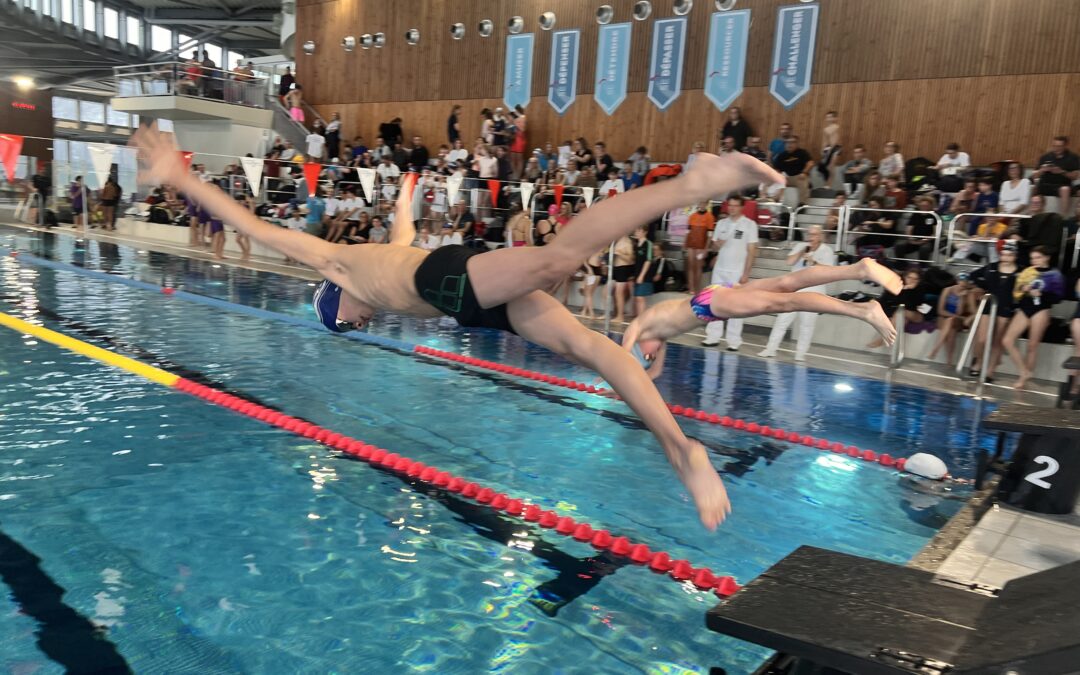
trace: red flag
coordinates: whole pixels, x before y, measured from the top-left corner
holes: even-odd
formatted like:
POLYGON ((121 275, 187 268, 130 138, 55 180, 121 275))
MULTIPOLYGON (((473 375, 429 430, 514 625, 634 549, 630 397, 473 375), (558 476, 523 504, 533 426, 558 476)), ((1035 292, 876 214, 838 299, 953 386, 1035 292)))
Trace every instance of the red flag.
POLYGON ((491 192, 492 206, 498 208, 498 196, 500 188, 500 184, 498 180, 493 179, 489 179, 488 182, 489 191, 491 192))
POLYGON ((13 182, 18 160, 23 145, 24 137, 20 135, 8 134, 0 134, 0 160, 3 164, 8 182, 13 182))
POLYGON ((561 206, 563 198, 564 185, 555 185, 554 188, 555 200, 556 206, 562 207, 561 206))
POLYGON ((309 197, 315 195, 319 177, 322 168, 321 164, 313 162, 305 162, 303 166, 303 171, 308 191, 309 197))
POLYGON ((194 152, 192 151, 184 151, 180 150, 178 152, 180 156, 181 160, 186 171, 190 171, 191 166, 194 152))

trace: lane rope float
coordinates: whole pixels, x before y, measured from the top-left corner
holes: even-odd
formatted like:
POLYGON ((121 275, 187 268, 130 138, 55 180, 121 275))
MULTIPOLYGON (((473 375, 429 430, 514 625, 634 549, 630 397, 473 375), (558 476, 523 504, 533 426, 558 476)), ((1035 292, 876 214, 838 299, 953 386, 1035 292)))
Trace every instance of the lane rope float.
MULTIPOLYGON (((767 437, 775 440, 843 455, 887 468, 906 471, 906 458, 786 430, 768 425, 679 405, 668 404, 669 410, 676 416, 767 437)), ((206 296, 72 265, 0 247, 0 255, 8 255, 18 261, 53 269, 72 272, 111 283, 117 283, 263 319, 287 323, 325 333, 325 328, 320 323, 206 296)), ((393 349, 405 353, 417 354, 493 371, 507 375, 610 398, 614 392, 561 377, 437 349, 368 333, 354 331, 333 336, 393 349)))
POLYGON ((629 560, 680 583, 689 583, 701 590, 710 590, 723 599, 738 591, 741 587, 732 576, 718 575, 707 567, 694 565, 687 559, 673 559, 668 552, 651 550, 646 544, 613 534, 588 522, 563 516, 522 499, 514 497, 440 469, 244 399, 84 342, 57 332, 0 312, 0 324, 17 332, 30 335, 96 361, 121 369, 149 380, 329 447, 377 466, 397 472, 417 481, 445 490, 494 509, 508 516, 555 532, 629 560))

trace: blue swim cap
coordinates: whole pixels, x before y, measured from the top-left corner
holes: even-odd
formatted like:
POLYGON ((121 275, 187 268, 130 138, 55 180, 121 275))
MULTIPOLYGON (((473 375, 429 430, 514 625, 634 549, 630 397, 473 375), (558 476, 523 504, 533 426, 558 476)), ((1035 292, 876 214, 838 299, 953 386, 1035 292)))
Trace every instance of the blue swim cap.
POLYGON ((331 331, 338 332, 347 332, 353 328, 338 322, 337 318, 341 298, 342 288, 325 279, 316 289, 313 298, 313 306, 320 322, 331 331))

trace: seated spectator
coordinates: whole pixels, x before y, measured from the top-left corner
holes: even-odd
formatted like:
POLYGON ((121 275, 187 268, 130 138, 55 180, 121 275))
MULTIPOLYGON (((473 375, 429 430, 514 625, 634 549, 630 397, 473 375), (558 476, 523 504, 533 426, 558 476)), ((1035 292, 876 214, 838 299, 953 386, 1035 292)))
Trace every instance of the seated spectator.
POLYGON ((280 159, 284 162, 291 162, 296 156, 298 154, 291 141, 285 141, 283 149, 280 154, 280 159))
POLYGON ((453 224, 447 222, 442 225, 442 234, 440 244, 440 246, 459 245, 463 245, 463 236, 461 232, 455 228, 453 224))
POLYGON ((1038 194, 1044 196, 1052 196, 1059 198, 1059 213, 1069 213, 1074 181, 1080 179, 1080 158, 1068 149, 1069 139, 1065 136, 1058 136, 1053 139, 1050 150, 1038 159, 1037 168, 1032 177, 1036 180, 1038 194))
POLYGON ((885 205, 887 209, 902 210, 906 208, 908 203, 908 197, 906 191, 900 187, 899 180, 896 176, 890 176, 885 178, 885 205))
POLYGON ((960 146, 956 143, 950 143, 947 147, 945 153, 933 168, 939 173, 937 188, 945 192, 956 192, 962 187, 962 173, 972 165, 968 153, 960 151, 960 146))
POLYGON ((382 136, 377 136, 374 145, 370 150, 372 157, 375 162, 380 162, 385 157, 392 156, 392 148, 386 144, 382 136))
POLYGON ((733 154, 740 151, 736 146, 736 139, 730 136, 726 136, 721 139, 721 144, 716 154, 722 155, 727 154, 733 154))
POLYGON ((905 162, 903 157, 900 153, 900 147, 898 143, 891 141, 885 144, 884 149, 884 156, 878 164, 878 170, 883 177, 896 176, 901 183, 904 179, 904 172, 905 162))
POLYGON ((756 158, 760 161, 768 163, 768 156, 765 150, 761 146, 761 138, 757 136, 748 137, 746 145, 740 149, 742 152, 756 158))
POLYGON ((400 171, 405 172, 409 170, 410 162, 410 152, 404 148, 402 144, 399 142, 394 144, 390 155, 393 162, 399 169, 400 171))
POLYGON ((1031 181, 1023 176, 1023 166, 1016 162, 1010 162, 1007 171, 1008 178, 1000 185, 999 208, 1001 213, 1010 214, 1022 214, 1026 211, 1031 199, 1032 189, 1031 181))
POLYGON ((446 159, 448 163, 455 163, 460 164, 465 163, 469 156, 469 152, 464 146, 463 142, 460 138, 455 140, 453 146, 446 155, 446 159))
POLYGON ((884 202, 886 192, 886 188, 882 181, 880 173, 876 170, 872 170, 866 174, 863 185, 863 190, 860 205, 864 207, 868 205, 870 199, 874 197, 878 197, 884 202))
POLYGON ((394 164, 390 155, 384 155, 381 163, 376 169, 377 174, 381 183, 392 182, 396 182, 401 173, 400 167, 394 164))
POLYGON ((799 146, 799 137, 791 136, 785 142, 785 148, 773 159, 773 167, 788 177, 788 184, 798 188, 800 205, 807 203, 809 196, 809 176, 815 164, 809 153, 799 146))
POLYGON ((605 143, 601 142, 596 142, 593 149, 596 160, 595 171, 595 176, 606 176, 611 168, 614 168, 614 161, 610 154, 608 154, 605 143))
POLYGON ((1021 240, 1021 259, 1026 260, 1029 252, 1036 247, 1043 247, 1049 259, 1050 266, 1056 266, 1064 236, 1065 228, 1064 222, 1059 214, 1045 211, 1045 197, 1039 194, 1032 196, 1029 208, 1030 218, 1019 220, 1018 229, 1021 240))
POLYGON ((420 227, 419 236, 416 245, 422 249, 427 250, 435 250, 441 246, 441 235, 437 235, 432 232, 432 227, 426 224, 420 227))
POLYGON ((645 146, 639 146, 626 162, 630 165, 630 172, 632 175, 632 180, 637 185, 642 185, 645 177, 648 174, 651 167, 651 159, 645 146))
POLYGON ((539 161, 537 156, 533 156, 527 160, 525 166, 522 176, 522 180, 526 182, 535 182, 540 180, 543 173, 540 167, 539 161))
POLYGON ((625 191, 624 183, 619 177, 619 169, 613 166, 609 169, 606 180, 600 185, 599 190, 600 196, 604 198, 612 197, 625 191))
POLYGON ((930 360, 934 360, 943 346, 946 353, 946 364, 953 364, 957 337, 960 332, 970 329, 975 317, 976 305, 974 287, 967 272, 961 272, 957 277, 957 283, 944 289, 940 297, 937 310, 938 318, 937 328, 939 336, 929 355, 930 360))
POLYGON ((536 159, 541 172, 546 172, 557 166, 559 157, 556 150, 551 142, 547 142, 542 150, 539 148, 533 150, 533 157, 536 159))
POLYGON ((562 174, 562 184, 568 186, 575 186, 581 174, 576 160, 572 159, 568 163, 566 170, 562 174))
POLYGON ((896 214, 886 213, 881 211, 884 207, 884 197, 872 197, 867 204, 870 211, 860 213, 859 225, 853 231, 865 233, 854 241, 859 258, 868 257, 879 261, 884 259, 886 251, 899 240, 893 236, 896 232, 896 214))
POLYGON ((865 179, 867 175, 873 168, 873 164, 870 159, 866 156, 864 145, 855 145, 852 151, 852 159, 845 163, 842 167, 843 179, 848 191, 848 195, 854 195, 865 179))
POLYGON ((1066 289, 1063 275, 1052 267, 1049 251, 1040 245, 1030 251, 1031 266, 1023 270, 1017 277, 1013 297, 1018 309, 1013 316, 1002 340, 1004 348, 1014 363, 1020 374, 1014 386, 1015 390, 1024 388, 1033 374, 1036 365, 1038 349, 1050 321, 1052 307, 1063 299, 1066 289), (1027 355, 1021 355, 1017 342, 1027 332, 1027 355))
POLYGON ((352 157, 355 158, 368 152, 369 149, 366 145, 362 136, 360 135, 355 136, 351 145, 352 149, 352 157))
POLYGON ((371 220, 371 227, 368 231, 367 239, 370 244, 388 243, 388 230, 383 223, 383 219, 379 216, 374 216, 371 220))
MULTIPOLYGON (((957 216, 964 213, 973 213, 978 193, 976 186, 976 181, 972 179, 966 179, 962 188, 949 202, 948 213, 957 216)), ((956 230, 967 233, 968 223, 961 222, 956 224, 956 230)))
MULTIPOLYGON (((897 323, 898 311, 902 306, 906 324, 921 324, 933 319, 936 314, 936 307, 928 301, 932 293, 928 285, 924 284, 921 271, 916 268, 909 268, 903 275, 903 287, 900 293, 894 295, 885 290, 879 301, 887 316, 891 317, 894 327, 897 323)), ((876 338, 865 346, 870 349, 875 349, 884 345, 884 340, 876 338)))
POLYGON ((413 169, 418 171, 429 165, 430 155, 428 149, 423 144, 420 136, 414 136, 412 140, 412 147, 409 153, 408 163, 413 169))
POLYGON ((928 261, 932 258, 934 249, 934 237, 937 226, 937 219, 934 213, 935 200, 926 194, 915 197, 915 212, 909 216, 907 233, 910 239, 899 240, 895 247, 895 254, 897 258, 910 259, 913 254, 920 260, 928 261))

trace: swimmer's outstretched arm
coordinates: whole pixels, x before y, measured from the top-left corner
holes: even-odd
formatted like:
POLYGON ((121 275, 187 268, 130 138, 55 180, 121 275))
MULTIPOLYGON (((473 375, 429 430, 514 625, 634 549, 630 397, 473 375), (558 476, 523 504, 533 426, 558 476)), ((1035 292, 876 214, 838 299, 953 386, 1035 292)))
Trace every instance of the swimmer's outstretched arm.
POLYGON ((214 185, 203 182, 184 168, 172 136, 160 133, 155 125, 141 128, 134 134, 131 143, 137 147, 143 167, 139 174, 140 181, 168 183, 178 188, 211 213, 246 235, 288 257, 314 268, 327 278, 340 285, 347 282, 347 276, 340 272, 333 263, 336 246, 306 233, 272 225, 258 217, 214 185))
POLYGON ((646 372, 654 380, 662 373, 666 352, 666 341, 691 330, 702 322, 693 314, 687 299, 677 298, 652 305, 630 323, 623 335, 622 347, 630 352, 636 344, 652 341, 661 341, 660 347, 654 351, 649 348, 653 345, 642 346, 643 351, 654 356, 652 364, 646 372))
POLYGON ((412 199, 417 178, 417 174, 411 172, 401 175, 401 187, 395 209, 395 217, 389 244, 410 247, 416 238, 416 231, 412 216, 412 199))

